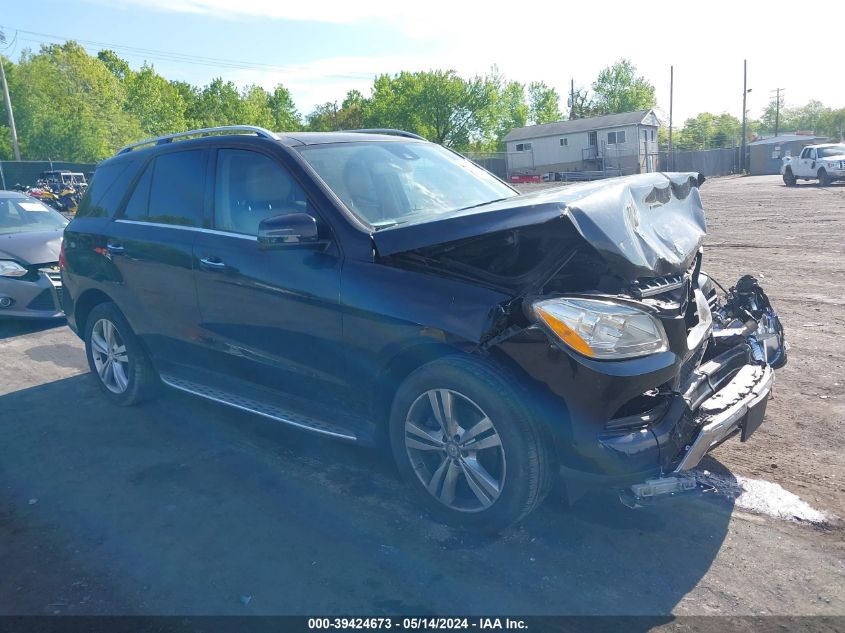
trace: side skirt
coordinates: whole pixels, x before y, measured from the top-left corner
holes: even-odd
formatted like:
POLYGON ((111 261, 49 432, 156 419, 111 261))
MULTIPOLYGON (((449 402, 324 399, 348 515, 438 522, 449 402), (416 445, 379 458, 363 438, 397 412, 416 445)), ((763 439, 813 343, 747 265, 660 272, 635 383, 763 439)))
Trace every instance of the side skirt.
POLYGON ((163 383, 175 389, 286 424, 307 431, 347 441, 358 442, 358 437, 347 430, 308 416, 292 412, 279 406, 231 393, 220 388, 212 387, 182 378, 162 373, 160 377, 163 383))

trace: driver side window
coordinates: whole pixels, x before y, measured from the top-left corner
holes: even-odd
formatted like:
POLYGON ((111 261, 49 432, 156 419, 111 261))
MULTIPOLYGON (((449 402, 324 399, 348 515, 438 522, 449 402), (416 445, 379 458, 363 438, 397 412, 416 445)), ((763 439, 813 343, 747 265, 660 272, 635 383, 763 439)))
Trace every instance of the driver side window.
POLYGON ((284 167, 269 157, 252 151, 233 149, 223 149, 218 151, 214 204, 214 226, 218 230, 254 236, 257 235, 259 223, 267 218, 290 213, 309 212, 306 194, 284 167))

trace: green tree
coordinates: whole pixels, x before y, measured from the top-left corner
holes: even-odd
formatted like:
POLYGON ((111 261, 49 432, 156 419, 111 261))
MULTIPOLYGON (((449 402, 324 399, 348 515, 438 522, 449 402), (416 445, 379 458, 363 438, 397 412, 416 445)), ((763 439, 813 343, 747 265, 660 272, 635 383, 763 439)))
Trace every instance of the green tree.
POLYGON ((179 90, 171 83, 156 73, 151 65, 145 63, 139 72, 135 73, 130 72, 124 81, 126 90, 126 110, 135 118, 144 134, 151 136, 158 136, 186 129, 186 104, 179 90))
POLYGON ((336 131, 341 129, 338 114, 338 107, 336 102, 326 102, 326 103, 316 106, 312 112, 307 115, 306 120, 306 126, 309 131, 321 132, 336 131))
MULTIPOLYGON (((0 160, 13 160, 14 156, 11 140, 10 131, 7 125, 0 124, 0 160)), ((10 186, 14 183, 7 183, 7 186, 10 186)))
POLYGON ((840 108, 835 110, 829 109, 820 116, 818 123, 818 129, 817 133, 827 136, 834 140, 845 140, 845 108, 840 108))
POLYGON ((67 43, 42 46, 37 55, 26 51, 12 76, 11 89, 23 155, 28 159, 58 159, 78 161, 96 161, 111 155, 116 148, 143 135, 137 122, 125 109, 125 90, 121 82, 100 59, 88 55, 84 49, 73 41, 67 43))
POLYGON ((528 84, 528 117, 532 123, 537 124, 549 123, 562 120, 563 116, 560 111, 560 99, 559 95, 555 89, 548 86, 542 81, 535 81, 528 84))
POLYGON ((114 76, 121 80, 126 79, 131 73, 130 65, 113 51, 108 49, 105 49, 98 52, 97 57, 108 69, 114 76))
POLYGON ((270 104, 271 95, 262 87, 256 85, 252 85, 245 88, 242 94, 240 111, 238 123, 245 125, 253 125, 270 129, 275 128, 275 120, 272 108, 270 104))
POLYGON ((296 131, 302 128, 301 116, 294 103, 290 93, 283 85, 278 84, 269 98, 269 106, 273 116, 273 127, 274 131, 296 131))
POLYGON ((580 87, 575 89, 574 94, 567 95, 567 106, 570 119, 577 118, 586 118, 594 115, 595 111, 595 107, 589 95, 589 91, 585 88, 580 87))
POLYGON ((635 111, 653 108, 656 104, 655 87, 642 76, 636 76, 636 66, 629 60, 623 58, 611 66, 607 67, 601 71, 592 86, 594 97, 594 108, 598 114, 618 113, 635 111))
POLYGON ((741 132, 741 122, 735 117, 726 113, 715 115, 707 111, 685 121, 683 127, 674 134, 673 143, 676 149, 706 149, 732 147, 740 144, 741 132))
MULTIPOLYGON (((797 107, 782 107, 779 114, 779 122, 778 129, 779 133, 793 133, 797 131, 811 132, 820 135, 838 137, 841 124, 836 123, 837 117, 836 112, 817 100, 812 100, 803 106, 797 107)), ((763 135, 774 135, 776 108, 776 104, 774 98, 764 111, 759 121, 759 132, 763 135)))
POLYGON ((474 149, 482 151, 496 151, 502 149, 502 140, 512 129, 525 126, 528 120, 529 108, 526 102, 526 92, 524 84, 514 81, 510 81, 499 72, 498 68, 494 66, 489 74, 485 78, 488 107, 480 118, 482 125, 480 131, 480 137, 475 144, 474 149))
MULTIPOLYGON (((329 102, 316 106, 312 112, 307 116, 307 128, 312 131, 332 131, 364 128, 364 110, 368 102, 358 90, 350 90, 340 106, 335 102, 329 102)), ((373 127, 390 127, 387 125, 379 125, 373 127)))
POLYGON ((341 129, 361 129, 364 125, 364 109, 366 105, 366 100, 360 91, 356 90, 350 90, 344 99, 338 112, 338 122, 341 129))
POLYGON ((465 148, 483 136, 486 110, 490 107, 492 96, 489 84, 482 76, 464 80, 452 70, 434 70, 417 72, 402 72, 395 76, 383 75, 376 78, 371 94, 364 109, 365 127, 387 127, 403 129, 415 132, 434 142, 457 148, 465 148))
POLYGON ((196 86, 184 81, 175 81, 171 80, 169 83, 179 94, 185 105, 185 115, 186 128, 196 128, 197 111, 197 107, 200 91, 196 86))
POLYGON ((189 114, 192 126, 200 128, 227 125, 232 125, 242 123, 243 110, 239 92, 235 84, 230 81, 224 82, 222 78, 216 78, 200 91, 189 114))

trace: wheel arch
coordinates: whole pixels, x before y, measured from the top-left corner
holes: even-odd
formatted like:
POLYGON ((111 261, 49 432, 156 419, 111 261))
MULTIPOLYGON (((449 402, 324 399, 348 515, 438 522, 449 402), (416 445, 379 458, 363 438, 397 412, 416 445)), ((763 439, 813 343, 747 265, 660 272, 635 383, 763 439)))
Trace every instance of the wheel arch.
POLYGON ((389 425, 390 409, 397 391, 406 378, 417 369, 428 363, 441 358, 452 355, 469 354, 467 350, 456 345, 434 340, 420 340, 406 346, 394 354, 375 378, 372 386, 371 411, 376 427, 377 443, 387 446, 389 425))
POLYGON ((80 336, 84 336, 88 317, 93 309, 100 304, 113 301, 111 297, 102 290, 96 288, 92 288, 84 291, 77 299, 74 308, 74 320, 80 336))

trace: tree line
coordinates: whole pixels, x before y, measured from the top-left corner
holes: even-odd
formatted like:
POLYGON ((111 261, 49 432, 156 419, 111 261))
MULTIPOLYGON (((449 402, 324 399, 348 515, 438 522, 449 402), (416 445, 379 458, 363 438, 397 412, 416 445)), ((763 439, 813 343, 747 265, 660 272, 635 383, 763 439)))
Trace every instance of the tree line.
MULTIPOLYGON (((72 41, 42 46, 38 52, 25 51, 17 63, 4 60, 23 159, 35 160, 98 161, 113 154, 118 147, 136 140, 189 129, 236 124, 256 125, 277 131, 326 131, 367 127, 405 129, 458 150, 493 151, 500 149, 503 137, 514 127, 561 120, 567 117, 650 108, 655 104, 654 87, 637 74, 633 63, 624 59, 600 72, 590 92, 581 88, 564 106, 557 91, 540 80, 526 84, 509 80, 494 67, 486 74, 464 79, 451 69, 376 75, 368 96, 351 89, 341 102, 322 103, 303 116, 298 110, 288 89, 279 83, 271 92, 255 84, 239 89, 234 83, 218 77, 203 87, 164 78, 147 62, 137 71, 114 52, 106 49, 93 56, 77 43, 72 41)), ((0 158, 9 159, 12 153, 8 128, 0 123, 0 158)))
MULTIPOLYGON (((647 109, 656 106, 655 87, 625 58, 602 70, 588 88, 581 86, 564 97, 541 80, 525 84, 507 79, 495 66, 488 73, 464 79, 451 69, 376 75, 368 95, 351 89, 342 101, 319 104, 306 114, 299 113, 288 89, 279 83, 271 92, 256 84, 241 88, 219 77, 202 87, 163 77, 147 62, 137 71, 114 52, 106 49, 93 56, 77 43, 70 42, 42 46, 38 52, 24 51, 17 63, 3 59, 15 114, 22 159, 96 162, 113 154, 117 148, 134 141, 188 129, 237 124, 255 125, 278 131, 327 131, 361 128, 401 128, 461 151, 500 151, 503 137, 515 127, 611 113, 647 109)), ((679 149, 728 146, 739 141, 739 121, 731 115, 705 113, 686 121, 673 137, 679 149)), ((806 107, 782 110, 779 129, 811 129, 834 137, 845 125, 845 109, 833 111, 814 101, 806 107)), ((0 159, 12 158, 10 135, 3 115, 0 125, 0 159)), ((771 128, 769 111, 749 126, 749 135, 771 128)))

